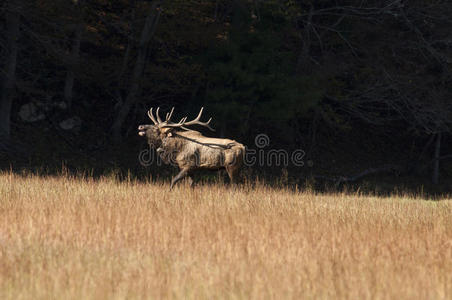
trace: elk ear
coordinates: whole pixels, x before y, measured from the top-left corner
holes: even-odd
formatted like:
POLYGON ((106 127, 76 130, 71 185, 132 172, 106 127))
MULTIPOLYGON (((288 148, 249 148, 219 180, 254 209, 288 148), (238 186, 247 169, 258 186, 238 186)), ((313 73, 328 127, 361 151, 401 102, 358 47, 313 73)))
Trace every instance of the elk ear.
POLYGON ((173 128, 164 128, 162 129, 161 130, 161 134, 166 137, 170 137, 173 136, 173 132, 172 134, 173 128))

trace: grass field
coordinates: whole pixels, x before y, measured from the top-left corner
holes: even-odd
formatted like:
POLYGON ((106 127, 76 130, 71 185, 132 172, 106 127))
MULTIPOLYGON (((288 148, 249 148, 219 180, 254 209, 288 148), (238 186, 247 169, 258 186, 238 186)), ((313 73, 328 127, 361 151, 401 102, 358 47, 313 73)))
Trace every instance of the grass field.
POLYGON ((317 194, 313 192, 271 188, 261 184, 247 185, 234 189, 219 185, 202 185, 192 189, 182 184, 170 193, 167 184, 146 183, 133 181, 118 181, 113 178, 90 179, 62 177, 21 176, 8 173, 0 173, 0 299, 141 299, 146 298, 223 299, 389 299, 452 299, 452 201, 426 201, 415 197, 395 196, 388 198, 340 194, 317 194))

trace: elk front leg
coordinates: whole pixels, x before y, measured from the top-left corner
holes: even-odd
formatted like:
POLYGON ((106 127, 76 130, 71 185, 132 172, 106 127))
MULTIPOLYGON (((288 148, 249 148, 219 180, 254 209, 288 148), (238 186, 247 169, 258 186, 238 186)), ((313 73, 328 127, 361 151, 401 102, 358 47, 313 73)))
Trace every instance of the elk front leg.
POLYGON ((188 171, 187 169, 183 169, 172 179, 170 187, 170 190, 172 190, 173 186, 179 181, 185 177, 188 173, 188 171))

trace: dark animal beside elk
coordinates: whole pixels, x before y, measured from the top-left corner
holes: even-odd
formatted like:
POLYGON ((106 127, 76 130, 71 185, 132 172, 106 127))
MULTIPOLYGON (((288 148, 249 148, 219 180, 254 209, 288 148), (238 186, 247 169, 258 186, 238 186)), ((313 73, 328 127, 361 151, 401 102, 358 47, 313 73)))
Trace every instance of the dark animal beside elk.
POLYGON ((175 163, 181 171, 172 179, 170 189, 180 180, 187 176, 193 181, 191 177, 194 171, 202 169, 208 169, 215 170, 226 169, 231 182, 235 182, 242 164, 245 151, 245 147, 241 144, 231 139, 213 138, 203 136, 200 132, 186 128, 192 125, 200 125, 214 131, 209 125, 211 118, 206 122, 201 122, 200 119, 203 111, 203 107, 196 118, 191 121, 187 121, 187 117, 182 118, 177 124, 170 121, 174 110, 174 108, 167 114, 163 122, 159 115, 159 107, 154 118, 152 108, 147 112, 154 125, 140 125, 138 128, 140 136, 145 136, 150 146, 156 149, 162 159, 166 163, 175 163))

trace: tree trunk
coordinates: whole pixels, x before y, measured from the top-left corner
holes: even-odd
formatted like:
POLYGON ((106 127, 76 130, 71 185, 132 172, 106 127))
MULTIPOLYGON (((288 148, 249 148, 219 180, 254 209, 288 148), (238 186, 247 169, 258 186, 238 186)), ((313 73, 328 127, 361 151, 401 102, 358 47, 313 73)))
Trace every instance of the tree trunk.
POLYGON ((10 137, 10 119, 12 103, 14 95, 16 72, 18 49, 18 45, 17 41, 20 33, 20 11, 21 1, 17 0, 12 0, 7 2, 6 19, 8 39, 6 60, 5 64, 3 77, 0 107, 0 143, 7 143, 10 137))
POLYGON ((136 17, 136 1, 132 0, 130 4, 131 8, 131 20, 129 23, 130 31, 128 37, 128 41, 126 50, 123 58, 123 62, 118 76, 118 83, 121 82, 123 76, 126 70, 128 64, 131 51, 134 39, 133 37, 134 33, 134 25, 133 27, 136 17))
POLYGON ((311 25, 313 13, 313 6, 311 5, 307 21, 304 28, 303 33, 300 32, 299 34, 302 41, 302 48, 299 55, 298 56, 296 70, 299 73, 304 72, 308 74, 312 71, 308 70, 310 69, 310 65, 309 58, 310 60, 311 36, 311 25))
POLYGON ((140 39, 140 45, 139 43, 137 58, 133 72, 129 92, 125 101, 117 115, 113 123, 112 128, 113 140, 116 142, 120 142, 121 138, 121 128, 132 106, 135 102, 140 89, 140 79, 143 73, 146 60, 149 43, 155 31, 161 11, 158 7, 160 6, 163 1, 154 1, 146 20, 140 39))
POLYGON ((439 180, 439 171, 440 155, 441 139, 442 135, 441 132, 438 132, 437 134, 435 146, 434 155, 434 161, 432 177, 432 183, 434 184, 438 184, 439 180))
POLYGON ((80 10, 79 15, 79 21, 76 27, 74 34, 74 38, 72 47, 71 51, 70 60, 66 77, 64 91, 64 98, 67 106, 69 109, 72 105, 73 93, 74 82, 75 78, 74 66, 78 65, 78 61, 80 50, 81 39, 83 28, 81 8, 82 3, 80 1, 75 4, 78 6, 77 9, 80 10))
POLYGON ((128 23, 130 30, 128 35, 128 39, 126 51, 125 51, 122 64, 117 77, 117 81, 115 90, 115 94, 117 101, 116 106, 122 106, 123 100, 122 93, 121 95, 121 90, 123 87, 121 84, 122 80, 127 68, 131 52, 133 47, 134 41, 134 24, 136 17, 136 0, 130 0, 131 12, 131 19, 129 23, 128 23))

